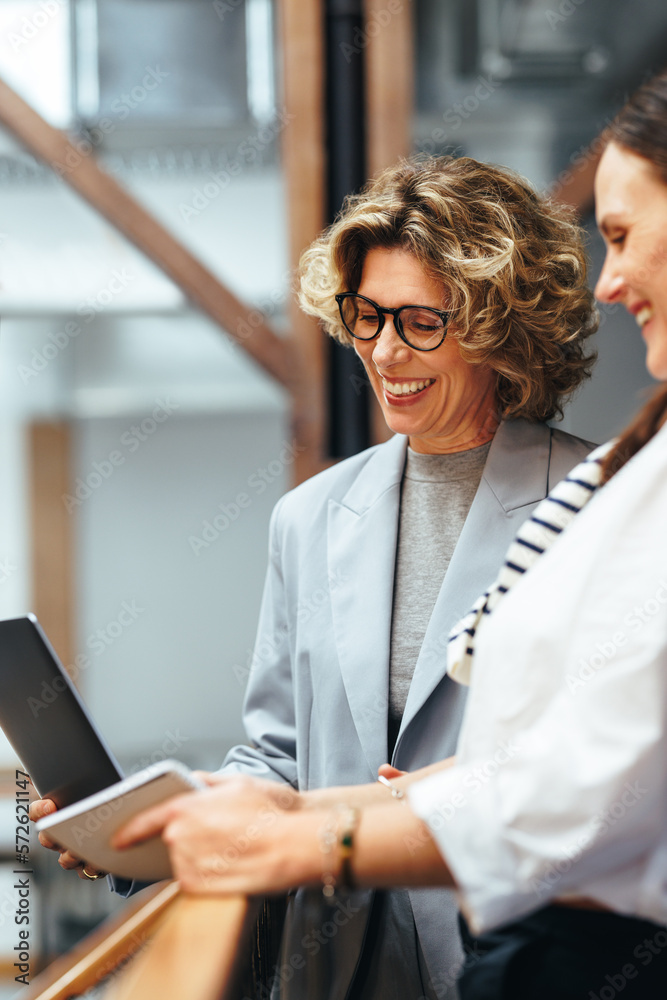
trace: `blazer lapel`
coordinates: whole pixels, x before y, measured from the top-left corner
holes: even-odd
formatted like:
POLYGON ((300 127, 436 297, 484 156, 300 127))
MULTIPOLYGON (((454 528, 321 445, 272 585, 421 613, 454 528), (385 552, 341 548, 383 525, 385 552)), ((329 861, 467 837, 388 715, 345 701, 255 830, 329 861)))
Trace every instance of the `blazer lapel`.
POLYGON ((454 551, 430 620, 414 673, 397 742, 397 750, 403 733, 445 675, 449 631, 459 618, 468 611, 479 594, 494 580, 505 553, 519 526, 528 515, 527 505, 533 505, 547 496, 551 433, 548 425, 529 422, 523 419, 501 423, 493 440, 481 481, 454 551))
POLYGON ((397 435, 374 453, 341 502, 330 500, 328 512, 328 565, 331 580, 345 579, 345 586, 330 587, 334 635, 342 677, 352 717, 372 775, 387 756, 388 675, 390 648, 390 635, 401 482, 405 461, 407 438, 397 435))

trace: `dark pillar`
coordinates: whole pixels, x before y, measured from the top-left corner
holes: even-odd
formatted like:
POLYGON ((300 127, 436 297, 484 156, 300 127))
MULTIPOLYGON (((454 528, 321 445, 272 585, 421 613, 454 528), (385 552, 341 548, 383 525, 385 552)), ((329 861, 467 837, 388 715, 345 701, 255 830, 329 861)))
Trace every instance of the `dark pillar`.
MULTIPOLYGON (((327 97, 326 108, 328 157, 327 188, 329 221, 333 221, 340 209, 346 195, 359 189, 366 180, 365 138, 364 37, 363 0, 326 0, 326 53, 327 97)), ((356 453, 370 445, 369 388, 363 368, 354 351, 331 340, 329 366, 329 455, 334 458, 343 458, 356 453)))

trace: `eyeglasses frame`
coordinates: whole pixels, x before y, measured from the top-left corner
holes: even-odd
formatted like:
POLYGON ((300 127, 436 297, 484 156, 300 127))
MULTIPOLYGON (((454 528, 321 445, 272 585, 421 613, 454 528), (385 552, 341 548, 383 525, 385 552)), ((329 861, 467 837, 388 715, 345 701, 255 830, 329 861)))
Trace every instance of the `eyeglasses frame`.
POLYGON ((357 292, 349 291, 335 294, 335 299, 338 305, 341 321, 345 329, 353 338, 362 342, 371 342, 379 336, 384 326, 386 314, 391 315, 394 321, 394 327, 398 335, 409 348, 422 352, 429 352, 435 350, 443 344, 447 334, 447 329, 451 316, 450 312, 441 311, 434 308, 420 305, 412 305, 408 304, 397 308, 384 308, 369 298, 357 292), (408 309, 426 309, 436 314, 444 324, 443 337, 435 347, 419 347, 409 342, 404 332, 401 320, 400 313, 408 309), (352 297, 361 298, 375 308, 379 317, 379 324, 376 333, 371 337, 360 337, 351 332, 344 321, 342 310, 342 304, 344 300, 352 297))

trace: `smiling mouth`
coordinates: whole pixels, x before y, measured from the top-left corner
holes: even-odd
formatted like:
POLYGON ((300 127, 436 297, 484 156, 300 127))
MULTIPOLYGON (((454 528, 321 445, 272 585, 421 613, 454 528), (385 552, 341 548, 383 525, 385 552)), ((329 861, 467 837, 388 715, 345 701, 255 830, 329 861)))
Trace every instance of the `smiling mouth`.
POLYGON ((650 304, 641 308, 637 313, 635 317, 639 326, 642 327, 652 319, 654 315, 654 311, 650 304))
POLYGON ((416 394, 434 383, 436 379, 430 379, 418 380, 410 382, 402 382, 392 383, 381 377, 383 388, 386 392, 396 396, 416 394))

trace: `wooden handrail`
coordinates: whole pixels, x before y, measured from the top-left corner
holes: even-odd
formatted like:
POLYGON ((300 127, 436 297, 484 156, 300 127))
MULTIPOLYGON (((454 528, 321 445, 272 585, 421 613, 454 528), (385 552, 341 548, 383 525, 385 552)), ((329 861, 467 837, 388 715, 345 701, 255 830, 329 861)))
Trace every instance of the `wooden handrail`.
POLYGON ((168 910, 145 950, 124 969, 105 995, 105 1000, 186 1000, 238 1000, 239 980, 250 955, 250 931, 255 915, 255 904, 241 897, 224 898, 181 895, 168 910))
POLYGON ((146 889, 131 900, 125 908, 98 927, 68 954, 56 960, 21 993, 22 1000, 70 1000, 108 980, 105 1000, 225 1000, 237 1000, 239 980, 250 960, 250 931, 260 902, 239 897, 224 898, 181 894, 177 882, 165 882, 146 889))
POLYGON ((178 885, 174 882, 163 882, 145 889, 134 897, 119 914, 115 914, 93 931, 67 954, 57 959, 35 978, 21 994, 23 1000, 63 1000, 80 995, 95 986, 145 944, 157 920, 178 896, 178 885))

